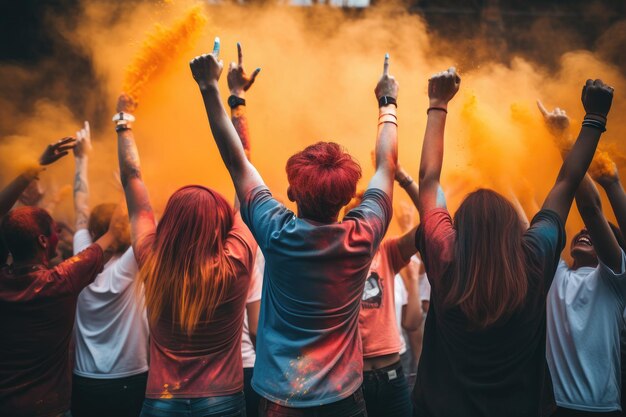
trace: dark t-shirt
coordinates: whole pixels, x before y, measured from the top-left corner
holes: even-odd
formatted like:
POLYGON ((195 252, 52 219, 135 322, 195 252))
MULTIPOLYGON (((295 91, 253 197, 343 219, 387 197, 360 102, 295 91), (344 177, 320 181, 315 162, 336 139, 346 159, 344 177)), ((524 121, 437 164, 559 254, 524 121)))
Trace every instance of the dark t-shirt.
POLYGON ((43 416, 54 415, 70 409, 71 387, 71 364, 68 351, 73 329, 77 298, 81 290, 92 282, 103 269, 103 253, 99 246, 91 245, 84 251, 51 269, 40 265, 14 269, 6 265, 0 271, 0 365, 0 416, 43 416))
POLYGON ((416 243, 421 253, 432 289, 431 303, 425 326, 424 342, 414 390, 415 414, 421 416, 537 416, 542 414, 542 409, 553 402, 551 385, 545 357, 546 333, 546 297, 565 243, 565 234, 562 222, 556 213, 544 209, 536 215, 523 238, 529 285, 526 301, 522 308, 507 320, 480 331, 470 331, 469 322, 459 308, 441 311, 440 302, 443 296, 440 285, 442 277, 452 272, 456 234, 449 213, 444 209, 435 209, 425 215, 416 235, 416 243))

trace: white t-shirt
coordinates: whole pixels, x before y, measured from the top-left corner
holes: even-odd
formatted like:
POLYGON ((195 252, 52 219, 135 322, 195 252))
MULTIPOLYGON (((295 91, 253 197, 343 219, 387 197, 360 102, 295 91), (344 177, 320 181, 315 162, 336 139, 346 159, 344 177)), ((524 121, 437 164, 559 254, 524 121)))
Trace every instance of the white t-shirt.
MULTIPOLYGON (((257 249, 256 259, 248 293, 247 304, 261 300, 263 277, 265 265, 265 260, 261 251, 257 249)), ((247 312, 247 308, 244 312, 244 317, 241 348, 243 364, 243 368, 253 368, 256 357, 254 345, 253 345, 249 335, 249 329, 247 312)))
POLYGON ((401 342, 401 346, 399 354, 403 354, 407 351, 406 343, 403 332, 402 323, 402 307, 408 304, 408 293, 405 286, 400 274, 396 274, 394 280, 394 296, 396 315, 397 326, 398 328, 401 342))
POLYGON ((620 334, 624 326, 623 312, 625 307, 626 291, 626 273, 625 269, 626 257, 622 251, 622 261, 621 270, 616 273, 601 262, 596 268, 584 267, 571 271, 562 259, 559 264, 547 300, 547 338, 546 355, 552 378, 556 402, 559 406, 572 409, 597 412, 607 412, 621 409, 620 402, 621 375, 620 368, 620 334))
MULTIPOLYGON (((74 373, 80 376, 99 379, 121 378, 142 373, 148 371, 148 325, 145 310, 142 305, 142 301, 137 298, 134 285, 138 269, 132 248, 130 248, 121 256, 117 256, 108 261, 103 270, 90 285, 83 289, 78 298, 74 330, 75 344, 75 358, 74 373)), ((74 255, 92 244, 92 240, 87 229, 81 229, 74 234, 74 255)))

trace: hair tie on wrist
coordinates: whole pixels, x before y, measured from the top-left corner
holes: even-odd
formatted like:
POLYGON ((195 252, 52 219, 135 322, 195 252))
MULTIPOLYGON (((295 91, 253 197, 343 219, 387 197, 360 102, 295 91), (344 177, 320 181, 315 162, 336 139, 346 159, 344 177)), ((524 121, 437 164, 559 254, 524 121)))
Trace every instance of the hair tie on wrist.
POLYGON ((389 123, 394 124, 397 128, 398 124, 395 121, 391 120, 385 120, 380 122, 379 122, 378 126, 380 126, 385 123, 389 123))
POLYGON ((595 119, 589 118, 585 118, 582 123, 582 126, 594 128, 598 129, 602 132, 606 132, 606 128, 605 123, 602 123, 602 122, 595 119))
POLYGON ((586 112, 585 119, 587 115, 591 115, 599 117, 606 123, 607 119, 607 116, 599 113, 588 112, 587 114, 586 112))
POLYGON ((442 107, 429 107, 427 110, 427 114, 429 114, 431 110, 437 110, 442 111, 447 114, 448 113, 447 109, 446 109, 442 107))

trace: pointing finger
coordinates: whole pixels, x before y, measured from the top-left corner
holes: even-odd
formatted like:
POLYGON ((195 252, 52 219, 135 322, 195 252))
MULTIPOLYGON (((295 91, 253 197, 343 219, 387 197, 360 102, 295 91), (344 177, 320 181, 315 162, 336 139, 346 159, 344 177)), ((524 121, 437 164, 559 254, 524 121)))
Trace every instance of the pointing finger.
POLYGON ((238 61, 238 65, 241 67, 243 64, 243 57, 241 44, 238 41, 237 43, 238 61))
POLYGON ((383 75, 388 75, 389 71, 389 53, 387 53, 385 54, 383 70, 383 75))
POLYGON ((219 57, 220 49, 220 39, 219 37, 215 37, 213 49, 212 53, 213 55, 216 59, 219 57))
POLYGON ((537 103, 537 105, 539 109, 539 110, 545 118, 549 113, 541 101, 538 98, 537 103))

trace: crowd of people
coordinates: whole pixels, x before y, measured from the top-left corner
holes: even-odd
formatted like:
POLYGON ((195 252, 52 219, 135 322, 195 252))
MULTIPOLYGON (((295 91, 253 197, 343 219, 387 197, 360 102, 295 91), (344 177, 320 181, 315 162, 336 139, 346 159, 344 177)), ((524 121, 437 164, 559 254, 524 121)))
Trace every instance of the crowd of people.
MULTIPOLYGON (((563 165, 539 212, 531 214, 489 188, 469 192, 452 217, 446 206, 445 190, 440 185, 448 104, 459 90, 461 79, 453 67, 428 79, 429 107, 417 182, 398 163, 398 83, 390 73, 388 54, 374 92, 379 110, 374 156, 375 171, 365 191, 356 191, 362 174, 360 164, 336 142, 317 142, 290 157, 286 165, 288 199, 297 205, 296 214, 275 198, 250 160, 251 146, 245 97, 260 71, 244 72, 242 49, 227 71, 229 117, 217 87, 223 70, 218 39, 212 52, 193 59, 189 65, 202 97, 212 134, 236 190, 235 202, 204 185, 187 185, 174 192, 157 222, 145 184, 132 127, 137 103, 127 94, 120 95, 113 120, 117 138, 120 178, 126 204, 108 203, 90 208, 88 172, 91 138, 88 122, 80 131, 47 147, 37 167, 26 170, 0 192, 0 317, 0 416, 143 416, 315 416, 319 417, 496 416, 553 416, 622 415, 622 351, 626 304, 626 260, 623 233, 626 229, 626 196, 616 171, 593 179, 586 173, 607 122, 614 90, 599 80, 587 80, 581 92, 586 115, 572 148, 562 150, 563 165), (69 239, 38 200, 25 198, 44 169, 72 151, 75 161, 74 197, 75 231, 69 239), (571 240, 571 267, 560 256, 566 244, 565 225, 574 198, 586 227, 571 240), (395 182, 405 191, 413 205, 395 207, 401 235, 387 237, 395 182), (606 191, 618 225, 607 222, 594 180, 606 191), (411 212, 419 211, 419 227, 411 212)), ((547 127, 557 140, 569 136, 570 122, 564 110, 549 111, 538 103, 547 127)))

